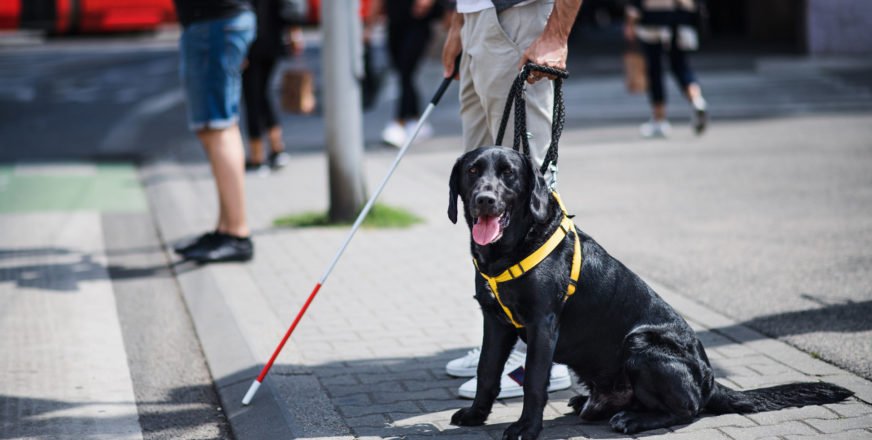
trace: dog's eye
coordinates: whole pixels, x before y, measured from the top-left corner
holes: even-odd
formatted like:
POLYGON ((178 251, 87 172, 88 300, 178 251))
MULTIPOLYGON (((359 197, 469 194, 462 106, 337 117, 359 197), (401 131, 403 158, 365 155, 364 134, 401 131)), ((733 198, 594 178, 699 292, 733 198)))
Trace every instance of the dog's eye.
POLYGON ((469 169, 469 173, 472 174, 477 174, 478 171, 476 167, 472 167, 469 169))
POLYGON ((503 174, 508 175, 512 174, 513 173, 512 169, 508 168, 503 171, 503 174))

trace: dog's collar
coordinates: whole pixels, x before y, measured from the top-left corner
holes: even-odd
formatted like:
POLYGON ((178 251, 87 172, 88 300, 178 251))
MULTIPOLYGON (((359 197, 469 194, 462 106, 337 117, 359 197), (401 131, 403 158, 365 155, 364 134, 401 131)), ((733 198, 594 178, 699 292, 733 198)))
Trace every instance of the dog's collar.
POLYGON ((511 312, 501 301, 497 287, 499 283, 515 279, 520 277, 540 263, 559 245, 571 231, 574 236, 574 250, 570 276, 570 282, 566 293, 563 298, 564 303, 575 292, 582 262, 582 256, 580 242, 575 226, 571 219, 567 214, 561 199, 556 192, 552 192, 560 207, 563 214, 561 222, 546 242, 535 251, 517 264, 510 267, 500 274, 494 277, 489 276, 481 271, 474 257, 473 261, 479 273, 489 284, 499 304, 509 319, 516 328, 524 327, 516 321, 511 312))

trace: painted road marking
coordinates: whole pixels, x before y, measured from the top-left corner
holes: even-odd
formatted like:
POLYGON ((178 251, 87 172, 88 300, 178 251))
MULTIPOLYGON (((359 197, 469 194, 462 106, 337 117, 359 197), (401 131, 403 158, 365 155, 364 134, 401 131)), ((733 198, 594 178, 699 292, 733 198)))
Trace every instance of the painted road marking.
POLYGON ((0 165, 0 213, 38 212, 53 211, 142 212, 147 210, 147 200, 138 179, 135 165, 128 163, 84 163, 80 162, 62 163, 23 163, 11 165, 0 165))

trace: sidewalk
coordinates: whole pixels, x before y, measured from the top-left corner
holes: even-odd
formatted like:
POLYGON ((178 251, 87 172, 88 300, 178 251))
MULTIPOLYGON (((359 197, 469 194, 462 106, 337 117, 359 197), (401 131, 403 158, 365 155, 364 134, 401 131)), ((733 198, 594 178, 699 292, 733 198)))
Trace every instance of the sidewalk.
MULTIPOLYGON (((468 254, 468 230, 447 220, 447 175, 461 149, 457 137, 440 137, 413 146, 379 200, 411 210, 427 222, 405 230, 360 230, 291 338, 251 405, 243 408, 240 401, 347 234, 347 228, 280 229, 270 226, 273 219, 286 214, 327 210, 327 166, 324 154, 295 155, 291 165, 267 178, 249 177, 247 183, 249 218, 254 231, 256 257, 251 263, 202 266, 175 265, 175 271, 234 433, 238 440, 277 438, 337 439, 416 438, 499 439, 503 430, 521 414, 521 399, 498 401, 485 427, 461 428, 449 424, 451 413, 471 402, 457 398, 456 389, 464 380, 445 376, 444 364, 480 343, 481 314, 472 296, 473 271, 468 254)), ((734 388, 745 389, 803 380, 826 380, 852 389, 857 396, 843 403, 755 414, 704 417, 689 425, 645 432, 630 438, 709 439, 783 438, 792 439, 872 439, 872 382, 756 332, 695 300, 695 291, 685 291, 684 271, 715 270, 719 268, 663 268, 672 252, 638 230, 626 230, 633 214, 644 215, 660 200, 650 199, 623 177, 603 174, 621 168, 660 164, 657 160, 693 161, 729 142, 746 149, 744 140, 766 133, 777 123, 783 145, 826 129, 849 137, 844 143, 868 149, 868 129, 855 129, 849 136, 844 127, 872 127, 872 117, 811 117, 785 121, 717 125, 702 139, 693 138, 678 126, 673 140, 648 142, 633 138, 634 127, 567 131, 560 150, 560 192, 579 226, 646 280, 689 321, 702 338, 719 381, 734 388)), ((187 150, 145 165, 140 174, 163 241, 167 245, 211 227, 216 210, 213 184, 206 163, 193 161, 200 152, 187 150)), ((568 412, 567 401, 580 390, 576 387, 550 395, 541 439, 590 438, 621 438, 605 424, 582 424, 568 412)), ((686 175, 666 174, 653 181, 669 185, 664 197, 681 196, 686 189, 714 184, 705 173, 688 170, 686 175)), ((396 154, 394 149, 367 152, 365 167, 369 190, 374 189, 396 154)), ((664 237, 674 239, 683 231, 670 231, 668 218, 687 213, 663 212, 649 221, 662 227, 664 237)), ((727 256, 742 245, 728 239, 718 252, 727 256)), ((725 257, 723 271, 735 270, 736 262, 725 257)))

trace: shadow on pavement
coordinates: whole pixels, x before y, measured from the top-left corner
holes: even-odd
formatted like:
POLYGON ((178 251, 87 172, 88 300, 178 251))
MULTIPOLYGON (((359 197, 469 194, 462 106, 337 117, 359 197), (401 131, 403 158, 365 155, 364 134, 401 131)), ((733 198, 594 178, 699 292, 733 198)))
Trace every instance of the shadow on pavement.
POLYGON ((829 332, 852 333, 872 330, 872 322, 869 318, 872 314, 872 300, 859 302, 848 301, 842 304, 828 305, 821 308, 767 315, 751 319, 729 327, 717 328, 697 333, 707 348, 712 348, 727 344, 733 344, 733 341, 714 335, 728 334, 731 329, 744 326, 762 332, 761 338, 774 338, 818 332, 829 332))
POLYGON ((95 422, 94 412, 104 412, 97 407, 105 408, 114 405, 128 405, 132 402, 70 401, 65 401, 17 396, 0 395, 0 408, 6 408, 4 416, 0 421, 0 439, 27 438, 70 438, 77 433, 92 438, 118 438, 131 434, 121 429, 129 425, 130 417, 137 418, 144 434, 158 435, 163 438, 174 438, 173 433, 186 428, 205 427, 214 426, 215 412, 221 410, 204 403, 212 400, 203 396, 214 393, 214 388, 210 385, 182 387, 174 389, 163 400, 138 402, 137 406, 138 414, 99 417, 99 422, 95 422))
MULTIPOLYGON (((0 265, 0 282, 15 282, 18 288, 35 288, 52 291, 74 293, 80 290, 79 282, 97 280, 118 280, 148 278, 169 278, 174 276, 170 266, 166 264, 139 266, 108 265, 95 261, 91 254, 71 249, 48 247, 44 248, 20 249, 0 249, 0 260, 10 260, 37 257, 41 258, 56 257, 64 262, 13 265, 9 264, 0 265)), ((156 247, 139 247, 141 248, 118 249, 107 251, 107 255, 145 254, 163 251, 156 247)))

